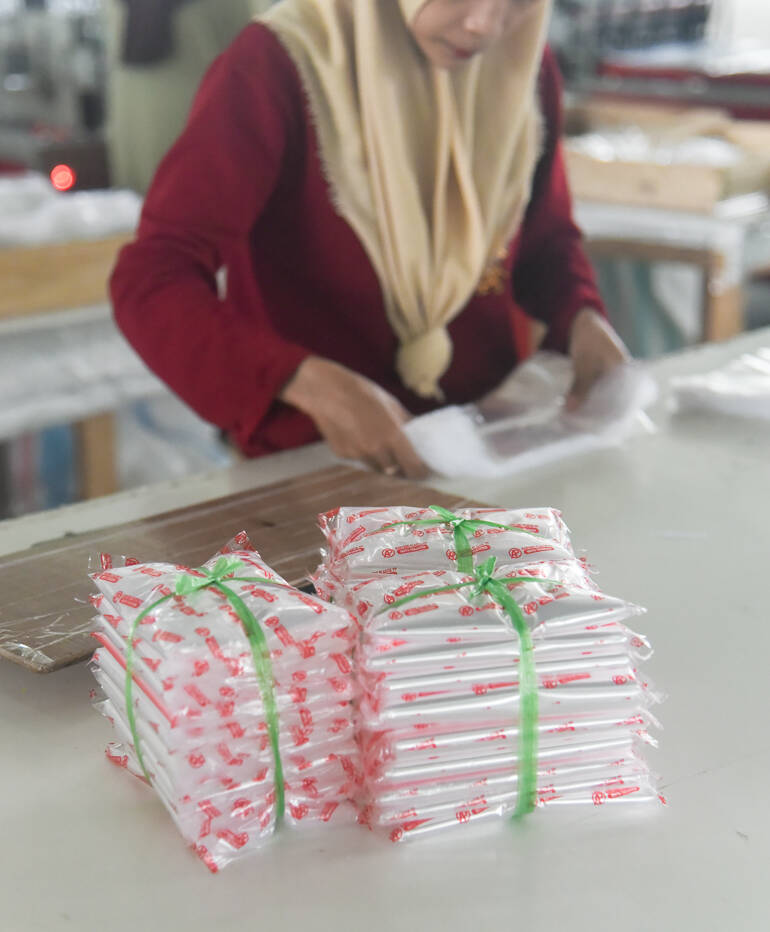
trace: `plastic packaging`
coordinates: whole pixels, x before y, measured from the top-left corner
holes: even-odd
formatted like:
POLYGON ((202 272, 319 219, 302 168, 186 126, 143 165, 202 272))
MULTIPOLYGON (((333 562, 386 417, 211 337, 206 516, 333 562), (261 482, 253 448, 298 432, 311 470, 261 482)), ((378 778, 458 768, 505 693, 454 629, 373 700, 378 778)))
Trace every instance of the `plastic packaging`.
POLYGON ((640 667, 653 654, 649 641, 629 626, 645 609, 598 590, 584 561, 576 559, 561 515, 553 509, 461 511, 457 518, 476 514, 500 523, 521 524, 548 543, 545 551, 524 555, 522 546, 508 549, 507 535, 522 532, 519 526, 476 537, 490 543, 482 557, 497 560, 463 573, 446 564, 453 527, 423 525, 429 511, 396 506, 373 509, 340 508, 319 518, 330 548, 316 575, 318 592, 350 610, 362 629, 355 660, 360 693, 357 703, 357 730, 363 757, 364 783, 360 821, 397 842, 517 812, 521 774, 532 780, 537 809, 577 805, 610 806, 656 801, 658 784, 644 757, 644 747, 657 745, 649 730, 659 727, 651 708, 663 698, 640 667), (525 657, 516 627, 499 587, 501 580, 531 635, 532 649, 525 657), (531 683, 537 697, 537 717, 527 725, 523 690, 528 676, 527 656, 534 665, 531 683), (537 753, 532 772, 526 767, 531 727, 536 734, 537 753), (418 552, 407 542, 399 554, 399 541, 427 543, 418 552), (412 560, 434 565, 408 572, 412 560))
MULTIPOLYGON (((320 527, 328 543, 328 553, 314 580, 317 590, 327 599, 340 583, 383 575, 457 568, 458 546, 453 528, 444 521, 440 511, 406 506, 359 508, 343 507, 319 516, 320 527)), ((479 563, 494 555, 500 562, 526 564, 546 559, 559 560, 573 556, 568 530, 557 510, 549 508, 518 510, 499 508, 460 509, 455 516, 472 522, 465 532, 473 562, 479 563)))
POLYGON ((65 194, 56 192, 45 177, 36 173, 29 173, 18 177, 0 179, 0 247, 45 245, 70 241, 96 239, 133 230, 137 225, 141 208, 141 199, 133 192, 126 190, 95 190, 65 194))
MULTIPOLYGON (((357 661, 363 690, 359 722, 365 774, 366 821, 396 841, 510 812, 516 810, 520 740, 519 641, 506 612, 487 595, 474 597, 470 588, 429 595, 389 609, 406 587, 412 595, 461 581, 465 577, 452 573, 376 579, 346 597, 352 607, 368 606, 360 617, 364 632, 357 661)), ((641 754, 645 744, 656 744, 647 729, 657 723, 649 708, 661 698, 638 667, 651 653, 649 643, 625 624, 643 612, 640 608, 597 591, 580 564, 559 564, 542 563, 533 568, 533 581, 513 584, 508 588, 522 610, 533 636, 539 706, 537 780, 537 806, 650 801, 657 796, 655 781, 641 754)), ((522 567, 499 567, 495 578, 521 577, 522 567)))
POLYGON ((591 450, 621 443, 635 432, 652 428, 643 409, 656 398, 657 390, 652 378, 637 364, 623 364, 596 383, 582 407, 572 414, 564 411, 564 400, 572 381, 573 369, 569 359, 552 353, 539 353, 518 368, 497 390, 477 404, 447 407, 414 419, 406 425, 406 432, 419 455, 436 474, 449 477, 470 476, 489 478, 508 476, 591 450))
POLYGON ((568 149, 603 162, 617 161, 635 163, 655 163, 666 166, 679 164, 720 168, 728 168, 736 166, 746 159, 746 151, 730 141, 712 136, 697 136, 686 138, 678 138, 669 132, 652 133, 635 126, 627 126, 613 130, 608 129, 571 137, 568 142, 568 149))
POLYGON ((770 347, 762 347, 751 353, 746 353, 722 367, 708 373, 672 378, 671 383, 675 405, 681 410, 697 409, 714 411, 737 416, 770 420, 770 347))
MULTIPOLYGON (((138 776, 146 774, 186 841, 213 872, 263 845, 276 828, 280 797, 276 783, 278 761, 283 769, 286 824, 338 819, 360 783, 360 761, 353 731, 352 700, 354 696, 351 655, 356 626, 349 613, 288 586, 283 579, 268 568, 242 533, 223 550, 241 566, 224 580, 253 614, 266 639, 271 664, 278 733, 271 732, 269 700, 261 689, 253 651, 235 602, 211 586, 187 595, 173 595, 180 577, 196 578, 188 568, 166 564, 139 564, 105 569, 91 576, 100 591, 93 601, 99 612, 96 653, 91 667, 103 691, 96 708, 111 720, 118 739, 107 748, 108 759, 138 776), (133 665, 132 709, 142 757, 137 752, 126 704, 127 668, 133 665), (237 581, 239 577, 265 579, 268 583, 237 581), (130 659, 127 643, 133 629, 133 655, 130 659), (280 750, 276 761, 272 740, 280 750)), ((211 559, 204 568, 216 574, 217 559, 211 559)))
POLYGON ((18 433, 76 421, 118 407, 134 400, 165 395, 167 391, 162 384, 146 367, 120 334, 110 316, 109 306, 105 305, 87 309, 61 312, 4 322, 0 326, 0 395, 4 403, 0 412, 0 438, 12 437, 18 433))

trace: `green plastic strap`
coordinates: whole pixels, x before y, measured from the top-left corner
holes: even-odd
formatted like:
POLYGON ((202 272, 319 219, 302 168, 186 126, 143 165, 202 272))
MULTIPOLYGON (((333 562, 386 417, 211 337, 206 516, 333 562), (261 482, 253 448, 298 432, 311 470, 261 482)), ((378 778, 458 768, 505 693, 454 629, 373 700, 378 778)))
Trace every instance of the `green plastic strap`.
POLYGON ((154 602, 137 616, 131 627, 126 650, 126 670, 125 697, 127 717, 138 761, 148 784, 151 780, 141 750, 133 706, 134 642, 137 629, 144 619, 162 604, 177 596, 188 595, 209 587, 218 589, 227 598, 241 621, 250 644, 258 683, 263 702, 271 749, 274 758, 276 807, 276 827, 282 822, 285 812, 285 800, 284 777, 279 745, 279 722, 273 671, 267 641, 259 623, 240 596, 223 584, 225 578, 233 582, 257 583, 283 588, 290 588, 280 583, 261 577, 240 578, 230 575, 244 566, 241 560, 222 557, 210 571, 200 567, 194 574, 182 574, 177 579, 174 593, 162 597, 154 602))
MULTIPOLYGON (((390 523, 383 526, 382 531, 403 525, 415 527, 430 526, 446 524, 452 527, 455 547, 457 570, 464 574, 472 574, 474 570, 473 564, 472 545, 468 535, 485 526, 508 531, 512 530, 511 526, 480 519, 464 518, 438 505, 430 505, 429 509, 433 511, 440 517, 433 519, 408 520, 390 523)), ((517 531, 538 537, 540 536, 524 528, 516 528, 517 531)))
POLYGON ((220 582, 214 584, 228 599, 238 615, 248 636, 264 706, 269 737, 275 765, 276 828, 283 819, 285 810, 284 777, 279 745, 279 719, 274 687, 274 680, 268 645, 264 633, 253 614, 238 595, 220 582))
POLYGON ((463 582, 413 593, 383 607, 375 614, 381 614, 416 600, 473 586, 475 596, 485 592, 506 611, 519 638, 520 646, 519 681, 520 706, 519 725, 520 736, 517 805, 512 817, 519 818, 534 810, 536 801, 537 778, 539 700, 532 638, 524 616, 518 604, 508 590, 508 585, 534 581, 559 586, 559 581, 529 576, 520 576, 498 579, 493 576, 497 558, 491 557, 472 572, 473 578, 463 582))

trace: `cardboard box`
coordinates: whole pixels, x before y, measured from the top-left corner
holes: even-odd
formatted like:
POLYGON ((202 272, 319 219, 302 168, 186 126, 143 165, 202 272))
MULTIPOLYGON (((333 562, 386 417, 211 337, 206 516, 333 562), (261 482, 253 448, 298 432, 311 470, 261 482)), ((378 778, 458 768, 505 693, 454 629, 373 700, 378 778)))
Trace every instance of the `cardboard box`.
POLYGON ((643 133, 653 146, 658 143, 670 146, 700 138, 718 139, 737 145, 744 155, 732 165, 687 164, 617 158, 603 159, 571 147, 567 138, 565 149, 567 169, 573 196, 580 199, 639 206, 710 213, 718 202, 732 196, 770 189, 770 123, 734 121, 723 111, 712 109, 689 109, 641 104, 621 104, 603 101, 590 101, 573 108, 568 115, 568 123, 573 133, 606 132, 611 136, 626 128, 643 133))
POLYGON ((30 314, 88 306, 106 301, 108 281, 120 248, 133 237, 130 233, 89 241, 80 241, 31 247, 15 247, 0 249, 0 320, 30 314))

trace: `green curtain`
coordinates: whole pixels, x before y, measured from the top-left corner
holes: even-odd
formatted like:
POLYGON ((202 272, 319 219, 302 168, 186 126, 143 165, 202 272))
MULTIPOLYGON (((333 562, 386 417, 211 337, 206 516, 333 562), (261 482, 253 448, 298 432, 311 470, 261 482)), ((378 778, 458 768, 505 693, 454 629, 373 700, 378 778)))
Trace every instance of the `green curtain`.
POLYGON ((128 66, 120 61, 121 39, 125 17, 125 7, 117 0, 107 2, 108 52, 110 67, 108 95, 108 145, 113 186, 132 188, 141 194, 145 193, 160 161, 182 130, 194 95, 207 68, 253 17, 271 5, 271 0, 196 0, 179 8, 174 20, 175 49, 171 58, 154 66, 128 66))

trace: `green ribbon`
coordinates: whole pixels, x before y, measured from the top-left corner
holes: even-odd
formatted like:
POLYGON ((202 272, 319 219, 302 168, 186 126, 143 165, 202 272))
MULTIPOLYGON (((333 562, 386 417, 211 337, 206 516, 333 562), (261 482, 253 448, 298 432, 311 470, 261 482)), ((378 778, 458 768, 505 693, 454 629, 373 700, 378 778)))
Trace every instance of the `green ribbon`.
POLYGON ((195 571, 195 575, 183 574, 176 581, 175 591, 158 599, 140 613, 133 622, 129 635, 126 653, 125 701, 128 721, 138 760, 147 781, 151 782, 141 751, 133 705, 134 640, 137 628, 146 617, 162 604, 178 596, 186 596, 210 587, 219 590, 227 598, 241 621, 250 644, 258 683, 263 702, 275 769, 276 827, 282 822, 285 811, 284 777, 279 745, 279 722, 272 667, 268 645, 263 631, 253 614, 239 596, 224 584, 225 578, 234 582, 257 583, 286 588, 283 584, 261 577, 241 578, 232 575, 244 565, 240 559, 221 557, 210 572, 204 566, 195 571))
POLYGON ((502 579, 494 577, 496 558, 491 557, 468 575, 474 577, 466 581, 411 594, 383 607, 376 614, 392 610, 412 601, 473 586, 472 597, 486 593, 505 610, 520 641, 519 687, 520 697, 520 712, 519 771, 517 804, 513 817, 519 818, 534 810, 536 801, 538 741, 537 727, 539 718, 537 681, 532 640, 528 625, 518 604, 509 591, 509 585, 535 581, 559 586, 558 581, 529 576, 506 577, 502 579))
MULTIPOLYGON (((407 520, 383 525, 382 530, 387 530, 404 524, 412 527, 431 526, 445 524, 453 529, 457 566, 458 572, 471 575, 474 571, 471 544, 468 535, 485 526, 508 531, 512 530, 511 526, 480 519, 464 518, 440 506, 430 505, 430 509, 440 516, 434 519, 407 520)), ((537 537, 540 536, 523 528, 515 528, 519 531, 537 537)))

